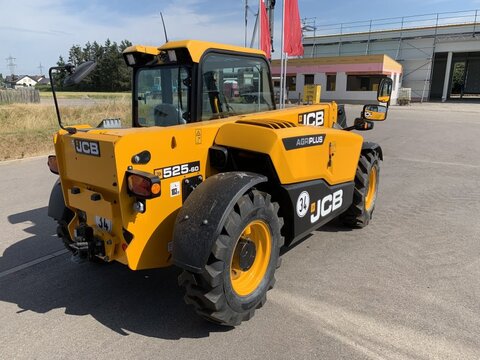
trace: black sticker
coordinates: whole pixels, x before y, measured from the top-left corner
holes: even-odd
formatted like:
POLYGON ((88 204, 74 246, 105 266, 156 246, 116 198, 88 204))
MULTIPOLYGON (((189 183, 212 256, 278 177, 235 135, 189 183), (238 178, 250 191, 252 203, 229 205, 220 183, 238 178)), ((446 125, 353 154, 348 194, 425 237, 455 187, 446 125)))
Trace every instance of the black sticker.
POLYGON ((303 136, 286 138, 282 139, 284 145, 286 150, 290 150, 307 147, 316 146, 322 145, 324 143, 326 135, 324 134, 314 134, 316 135, 303 136))
POLYGON ((324 110, 317 110, 319 111, 315 111, 307 113, 303 113, 298 115, 298 120, 299 124, 307 125, 312 126, 323 126, 324 124, 324 110))
POLYGON ((100 149, 99 142, 95 141, 91 141, 85 140, 74 139, 74 146, 77 153, 82 154, 100 157, 100 149))
POLYGON ((170 166, 154 170, 155 175, 156 175, 161 179, 165 179, 179 176, 184 175, 191 173, 200 172, 200 161, 195 161, 193 162, 176 165, 170 166))

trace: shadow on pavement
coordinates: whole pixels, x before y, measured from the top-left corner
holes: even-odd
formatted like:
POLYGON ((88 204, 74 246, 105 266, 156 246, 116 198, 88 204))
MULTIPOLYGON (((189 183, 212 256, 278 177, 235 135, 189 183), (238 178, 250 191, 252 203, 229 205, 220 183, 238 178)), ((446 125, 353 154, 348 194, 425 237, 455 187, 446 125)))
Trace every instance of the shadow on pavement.
POLYGON ((350 232, 356 229, 347 226, 341 223, 341 221, 336 218, 331 221, 316 230, 316 232, 350 232))
POLYGON ((8 220, 10 224, 19 226, 24 225, 22 237, 24 239, 13 244, 4 251, 3 257, 0 258, 0 272, 28 262, 64 248, 61 242, 56 236, 56 224, 47 214, 47 207, 43 207, 15 214, 9 215, 8 220))
MULTIPOLYGON (((208 337, 210 333, 227 331, 232 328, 214 325, 200 318, 191 308, 186 306, 183 300, 183 291, 177 286, 177 280, 180 270, 174 267, 153 270, 133 271, 118 263, 97 264, 75 260, 67 253, 15 273, 0 278, 0 301, 15 303, 21 309, 18 313, 29 311, 40 313, 46 313, 54 309, 65 308, 65 314, 80 316, 89 315, 118 334, 127 335, 132 332, 147 336, 168 339, 208 337)), ((6 249, 0 260, 0 269, 4 270, 26 262, 18 260, 25 251, 29 254, 27 262, 47 254, 44 250, 44 239, 55 239, 56 247, 52 252, 63 248, 59 239, 51 236, 56 226, 46 214, 46 207, 12 215, 7 218, 13 224, 20 222, 31 221, 33 225, 25 230, 33 236, 17 243, 6 249), (32 258, 32 254, 38 254, 32 258)))
POLYGON ((314 233, 331 232, 349 232, 353 230, 353 229, 345 226, 335 219, 317 229, 312 233, 308 234, 301 238, 281 248, 280 255, 282 256, 286 254, 294 249, 312 237, 314 233))

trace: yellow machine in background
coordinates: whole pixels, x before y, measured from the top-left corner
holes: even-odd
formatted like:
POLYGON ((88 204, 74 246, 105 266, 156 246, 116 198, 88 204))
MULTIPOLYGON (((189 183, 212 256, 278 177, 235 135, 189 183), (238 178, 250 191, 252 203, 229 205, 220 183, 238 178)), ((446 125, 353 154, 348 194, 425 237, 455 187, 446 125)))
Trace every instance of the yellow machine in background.
POLYGON ((303 103, 306 104, 318 104, 320 103, 321 93, 321 85, 315 84, 308 84, 310 85, 305 85, 303 89, 303 103))
MULTIPOLYGON (((49 213, 58 223, 58 233, 68 249, 77 255, 108 262, 114 260, 129 266, 133 270, 168 266, 174 264, 184 269, 179 281, 186 291, 185 299, 206 319, 225 325, 236 325, 249 318, 266 301, 266 292, 274 285, 274 273, 279 264, 279 251, 282 246, 302 237, 336 217, 348 226, 361 227, 368 224, 375 206, 382 149, 376 144, 364 142, 362 137, 348 130, 368 130, 374 126, 369 120, 385 120, 391 90, 391 79, 382 82, 378 95, 387 105, 368 105, 352 127, 342 128, 337 123, 337 106, 334 102, 276 110, 269 65, 262 51, 199 41, 169 42, 161 47, 132 46, 124 51, 125 62, 133 69, 132 128, 122 128, 118 120, 105 120, 96 129, 83 125, 64 127, 57 109, 61 129, 54 137, 56 155, 49 158, 50 169, 60 175, 50 198, 49 213)), ((67 83, 77 83, 95 67, 94 63, 88 63, 70 71, 67 83)))

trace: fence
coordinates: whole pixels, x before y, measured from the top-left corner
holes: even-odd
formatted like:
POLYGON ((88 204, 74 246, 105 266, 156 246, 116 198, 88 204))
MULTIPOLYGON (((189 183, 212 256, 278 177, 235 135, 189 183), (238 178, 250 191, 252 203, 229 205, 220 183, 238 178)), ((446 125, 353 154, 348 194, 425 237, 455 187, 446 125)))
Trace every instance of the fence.
POLYGON ((375 19, 345 23, 329 24, 321 24, 321 18, 314 17, 302 19, 304 36, 321 36, 338 35, 358 33, 370 33, 389 30, 397 30, 428 27, 435 27, 465 24, 469 24, 473 25, 473 32, 475 34, 476 26, 480 20, 480 10, 469 10, 463 11, 436 13, 379 19, 375 19))
POLYGON ((25 89, 8 89, 0 90, 0 104, 24 103, 40 103, 40 98, 39 91, 31 88, 27 88, 25 89))

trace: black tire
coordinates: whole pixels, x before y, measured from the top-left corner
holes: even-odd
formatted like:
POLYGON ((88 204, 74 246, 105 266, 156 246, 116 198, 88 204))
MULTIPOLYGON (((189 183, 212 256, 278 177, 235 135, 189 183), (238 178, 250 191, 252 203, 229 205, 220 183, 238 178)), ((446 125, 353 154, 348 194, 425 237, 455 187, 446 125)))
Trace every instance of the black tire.
POLYGON ((375 208, 376 197, 378 192, 380 169, 380 160, 376 151, 364 151, 360 156, 355 178, 355 186, 352 205, 347 210, 347 211, 340 215, 340 221, 344 224, 350 227, 359 227, 361 228, 367 226, 372 218, 373 212, 375 208))
POLYGON ((249 320, 253 316, 256 309, 261 307, 266 301, 266 293, 274 286, 275 280, 274 275, 275 271, 280 265, 279 251, 284 242, 281 232, 284 220, 277 215, 279 207, 277 203, 272 203, 270 195, 255 190, 251 190, 240 198, 225 220, 221 234, 215 241, 208 261, 201 273, 192 273, 185 270, 179 277, 179 284, 186 290, 185 302, 194 306, 197 313, 205 319, 222 325, 233 326, 238 325, 243 321, 249 320), (268 232, 265 236, 268 240, 270 252, 266 251, 264 245, 256 246, 256 252, 251 266, 239 275, 235 269, 240 258, 238 251, 241 241, 256 242, 255 238, 262 238, 257 229, 268 232), (263 267, 256 273, 250 273, 257 282, 247 282, 247 286, 253 286, 252 291, 247 294, 241 295, 237 293, 239 279, 245 274, 258 268, 259 263, 263 267), (248 230, 250 235, 245 235, 248 230))

